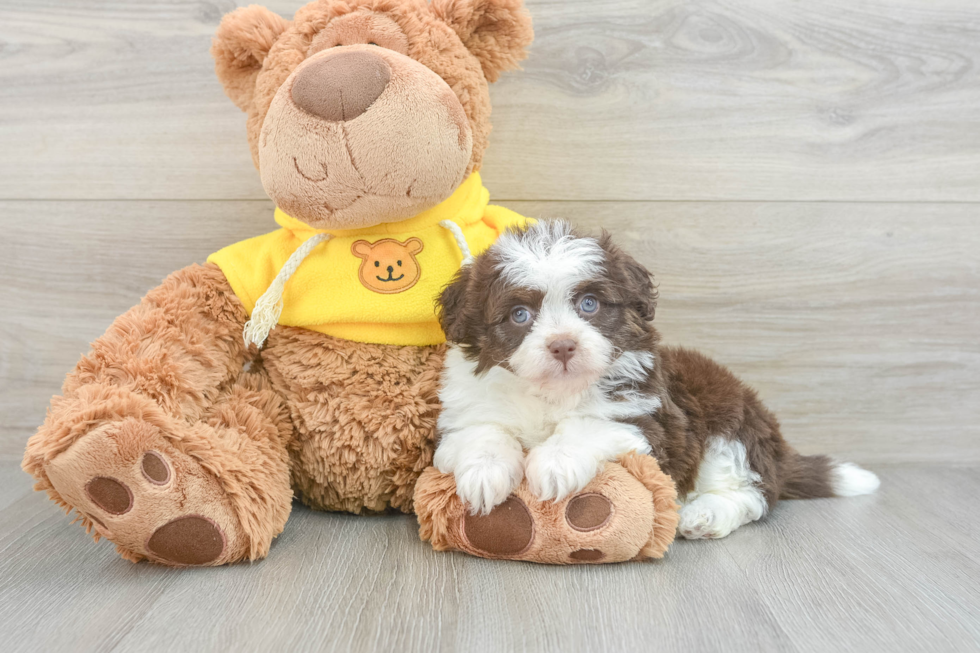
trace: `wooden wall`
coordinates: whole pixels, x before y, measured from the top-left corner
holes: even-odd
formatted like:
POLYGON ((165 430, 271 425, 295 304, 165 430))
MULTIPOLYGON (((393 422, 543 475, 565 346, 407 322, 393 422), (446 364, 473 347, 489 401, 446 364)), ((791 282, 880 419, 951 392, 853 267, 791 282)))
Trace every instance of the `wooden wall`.
MULTIPOLYGON (((662 298, 657 320, 668 341, 700 347, 752 382, 782 418, 788 437, 806 452, 824 451, 866 462, 918 460, 975 463, 980 457, 980 8, 974 0, 529 0, 538 35, 523 71, 507 74, 493 89, 495 127, 483 174, 494 200, 530 215, 567 217, 586 228, 607 228, 658 276, 662 298)), ((237 4, 227 0, 156 0, 148 1, 0 0, 0 458, 17 459, 64 375, 93 339, 162 277, 226 244, 273 228, 270 209, 244 143, 244 116, 222 95, 206 50, 219 18, 237 4)), ((303 3, 266 0, 265 4, 288 16, 303 3)))

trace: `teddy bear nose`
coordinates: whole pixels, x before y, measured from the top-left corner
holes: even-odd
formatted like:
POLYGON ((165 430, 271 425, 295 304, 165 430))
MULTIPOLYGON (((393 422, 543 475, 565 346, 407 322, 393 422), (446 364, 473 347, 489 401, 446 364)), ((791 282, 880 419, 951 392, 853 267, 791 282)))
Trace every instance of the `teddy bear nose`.
POLYGON ((329 56, 310 64, 297 74, 291 90, 292 99, 299 108, 326 120, 336 122, 352 120, 365 112, 384 91, 390 79, 390 67, 380 56, 369 52, 353 51, 329 56))

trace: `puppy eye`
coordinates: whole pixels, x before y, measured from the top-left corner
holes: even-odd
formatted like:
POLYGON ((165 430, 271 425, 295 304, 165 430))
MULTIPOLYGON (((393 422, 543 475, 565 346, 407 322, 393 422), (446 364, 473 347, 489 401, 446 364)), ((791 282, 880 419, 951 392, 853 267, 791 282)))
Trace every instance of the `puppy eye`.
POLYGON ((589 314, 593 314, 599 310, 599 301, 594 295, 587 295, 582 298, 579 304, 579 309, 584 313, 589 314))
POLYGON ((531 313, 529 309, 523 306, 518 306, 513 309, 511 313, 511 320, 516 324, 522 325, 527 323, 531 318, 531 313))

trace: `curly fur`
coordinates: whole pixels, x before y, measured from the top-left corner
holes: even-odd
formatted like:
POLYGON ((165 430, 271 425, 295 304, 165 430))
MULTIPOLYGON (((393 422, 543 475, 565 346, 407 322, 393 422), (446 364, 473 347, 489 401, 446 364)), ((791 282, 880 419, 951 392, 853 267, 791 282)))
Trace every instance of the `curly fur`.
POLYGON ((403 347, 358 343, 334 338, 298 328, 280 327, 272 333, 263 357, 273 382, 288 404, 296 435, 288 447, 293 469, 293 486, 302 500, 312 508, 354 512, 381 511, 390 507, 405 512, 412 512, 412 496, 417 477, 431 464, 435 424, 439 407, 437 392, 445 346, 403 347))

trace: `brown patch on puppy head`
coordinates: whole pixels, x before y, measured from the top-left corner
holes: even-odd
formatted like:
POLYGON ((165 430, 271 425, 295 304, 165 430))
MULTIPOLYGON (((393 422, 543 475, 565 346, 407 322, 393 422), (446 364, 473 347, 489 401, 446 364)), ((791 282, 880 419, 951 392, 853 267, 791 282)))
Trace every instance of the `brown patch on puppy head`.
POLYGON ((607 263, 607 270, 613 283, 619 286, 626 301, 639 317, 647 321, 654 320, 658 296, 658 292, 653 282, 653 274, 613 242, 611 234, 604 229, 598 243, 606 253, 607 263))
POLYGON ((453 280, 443 291, 438 300, 438 317, 448 340, 459 346, 467 358, 477 362, 476 373, 482 373, 496 365, 507 367, 507 361, 521 344, 529 330, 513 321, 512 312, 516 307, 524 306, 536 311, 540 309, 543 299, 542 291, 514 286, 504 279, 499 268, 501 258, 491 249, 476 258, 470 265, 460 268, 453 280))
POLYGON ((403 292, 414 286, 421 277, 421 269, 415 256, 424 249, 423 241, 414 237, 402 242, 392 239, 383 239, 372 243, 365 240, 358 240, 352 244, 351 251, 357 257, 362 259, 358 273, 361 283, 368 289, 381 294, 391 294, 403 292))
POLYGON ((593 315, 579 315, 595 328, 620 351, 651 351, 660 338, 651 324, 654 317, 658 294, 649 271, 614 243, 610 234, 604 231, 598 241, 605 254, 605 260, 602 272, 593 279, 580 285, 576 290, 573 303, 577 304, 585 295, 592 295, 599 299, 599 310, 593 315))
POLYGON ((408 218, 446 199, 468 175, 479 168, 488 143, 490 108, 488 83, 521 60, 532 37, 529 17, 519 0, 435 1, 431 7, 425 0, 317 0, 300 9, 290 23, 259 7, 243 8, 224 17, 212 50, 225 92, 248 114, 247 131, 254 162, 260 170, 267 193, 289 214, 318 228, 356 228, 408 218), (286 105, 274 102, 294 71, 307 59, 351 48, 376 52, 393 70, 388 90, 358 119, 333 128, 297 118, 286 105), (272 115, 280 116, 274 125, 268 122, 272 115))

